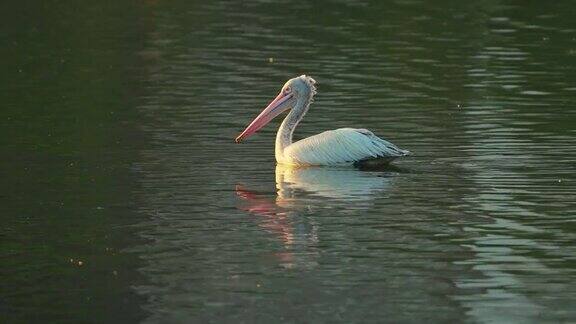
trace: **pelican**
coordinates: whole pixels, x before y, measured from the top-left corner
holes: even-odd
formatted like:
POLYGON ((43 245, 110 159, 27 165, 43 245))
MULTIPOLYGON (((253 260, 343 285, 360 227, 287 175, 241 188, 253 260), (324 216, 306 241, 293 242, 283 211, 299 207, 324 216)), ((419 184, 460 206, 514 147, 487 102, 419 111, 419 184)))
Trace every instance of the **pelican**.
POLYGON ((277 132, 275 147, 275 157, 278 164, 301 166, 319 166, 323 165, 332 166, 346 165, 363 166, 374 166, 386 164, 395 159, 409 154, 411 152, 399 148, 395 145, 374 135, 371 131, 365 129, 343 128, 327 131, 318 134, 293 143, 293 132, 308 110, 316 92, 316 82, 312 77, 301 75, 286 82, 277 96, 249 125, 236 139, 236 143, 239 143, 262 128, 273 119, 285 111, 290 110, 277 132))

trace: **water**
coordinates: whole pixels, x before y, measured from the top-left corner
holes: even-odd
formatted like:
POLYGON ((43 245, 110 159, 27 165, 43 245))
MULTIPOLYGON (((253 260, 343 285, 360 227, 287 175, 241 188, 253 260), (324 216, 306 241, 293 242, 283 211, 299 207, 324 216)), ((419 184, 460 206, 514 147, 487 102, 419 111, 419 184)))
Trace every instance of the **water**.
POLYGON ((4 322, 143 322, 147 323, 396 322, 544 323, 576 321, 576 230, 574 219, 576 184, 576 27, 572 2, 520 3, 513 1, 440 2, 408 1, 379 2, 341 1, 160 2, 155 0, 109 4, 1 4, 8 15, 2 23, 2 53, 0 132, 1 211, 3 224, 0 234, 0 315, 4 322), (296 133, 299 138, 337 127, 364 127, 414 153, 391 169, 378 171, 330 168, 289 169, 275 166, 273 148, 277 121, 240 146, 232 140, 275 95, 285 81, 306 72, 320 82, 316 101, 296 133))

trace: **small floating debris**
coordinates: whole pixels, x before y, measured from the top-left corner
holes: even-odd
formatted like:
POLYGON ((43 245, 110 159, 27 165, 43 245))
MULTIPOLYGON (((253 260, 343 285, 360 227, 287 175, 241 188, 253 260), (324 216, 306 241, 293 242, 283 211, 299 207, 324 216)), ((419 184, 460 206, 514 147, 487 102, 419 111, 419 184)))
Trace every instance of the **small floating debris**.
POLYGON ((83 264, 83 261, 77 260, 75 260, 72 258, 69 260, 70 262, 71 263, 78 266, 83 266, 84 262, 83 264))

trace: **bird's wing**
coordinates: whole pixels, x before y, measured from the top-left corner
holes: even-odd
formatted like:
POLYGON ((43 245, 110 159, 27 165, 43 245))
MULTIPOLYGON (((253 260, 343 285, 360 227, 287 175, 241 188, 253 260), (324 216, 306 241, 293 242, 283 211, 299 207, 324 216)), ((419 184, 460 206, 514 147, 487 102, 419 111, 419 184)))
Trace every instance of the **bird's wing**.
POLYGON ((292 163, 304 165, 333 165, 351 163, 368 159, 382 157, 395 158, 408 155, 409 151, 403 150, 391 143, 378 137, 371 132, 365 129, 342 128, 334 130, 328 131, 304 139, 290 145, 285 149, 284 154, 292 163))

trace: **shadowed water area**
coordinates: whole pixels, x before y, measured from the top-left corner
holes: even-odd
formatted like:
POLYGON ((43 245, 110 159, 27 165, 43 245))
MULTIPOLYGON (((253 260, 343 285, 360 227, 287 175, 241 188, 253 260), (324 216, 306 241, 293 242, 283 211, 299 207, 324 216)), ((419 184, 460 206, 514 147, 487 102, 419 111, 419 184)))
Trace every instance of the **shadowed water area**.
POLYGON ((551 323, 576 321, 576 3, 565 1, 331 1, 146 1, 102 3, 4 2, 0 6, 6 17, 1 21, 0 124, 0 322, 285 323, 371 323, 382 322, 551 323), (297 139, 339 127, 365 128, 414 153, 386 170, 363 171, 351 168, 288 168, 274 165, 274 139, 279 119, 239 146, 232 141, 275 95, 287 79, 305 73, 318 80, 318 95, 296 133, 297 139))

